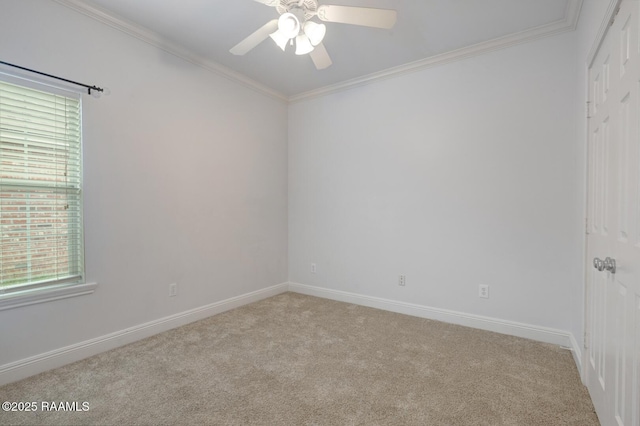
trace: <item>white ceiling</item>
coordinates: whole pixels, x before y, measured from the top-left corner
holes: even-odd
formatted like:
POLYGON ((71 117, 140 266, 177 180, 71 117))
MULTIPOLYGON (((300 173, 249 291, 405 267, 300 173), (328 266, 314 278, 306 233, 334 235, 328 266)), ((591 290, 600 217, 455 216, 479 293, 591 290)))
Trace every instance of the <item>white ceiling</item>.
POLYGON ((397 23, 391 31, 328 22, 324 43, 334 63, 326 70, 316 70, 309 56, 296 56, 291 48, 283 53, 270 38, 244 56, 233 56, 228 50, 266 22, 279 16, 275 9, 252 0, 56 0, 115 26, 167 45, 205 63, 221 64, 223 72, 239 73, 289 99, 317 90, 355 81, 375 73, 387 73, 428 64, 441 57, 450 57, 467 52, 498 47, 574 28, 582 0, 319 0, 319 4, 331 4, 396 9, 398 13, 397 23))

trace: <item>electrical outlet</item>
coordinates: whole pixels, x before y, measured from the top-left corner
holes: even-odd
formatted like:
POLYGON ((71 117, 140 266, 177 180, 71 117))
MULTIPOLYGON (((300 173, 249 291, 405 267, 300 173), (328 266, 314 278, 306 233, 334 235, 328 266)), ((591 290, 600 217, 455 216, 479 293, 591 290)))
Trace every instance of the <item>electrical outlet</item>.
POLYGON ((489 286, 487 285, 479 285, 479 297, 482 298, 489 298, 489 286))
POLYGON ((177 283, 171 283, 173 284, 169 284, 169 296, 172 297, 173 297, 177 296, 178 292, 177 283))
POLYGON ((401 286, 405 286, 406 284, 406 276, 404 275, 399 275, 398 285, 401 286))
POLYGON ((317 272, 317 268, 315 263, 311 263, 311 273, 315 273, 314 274, 317 272))

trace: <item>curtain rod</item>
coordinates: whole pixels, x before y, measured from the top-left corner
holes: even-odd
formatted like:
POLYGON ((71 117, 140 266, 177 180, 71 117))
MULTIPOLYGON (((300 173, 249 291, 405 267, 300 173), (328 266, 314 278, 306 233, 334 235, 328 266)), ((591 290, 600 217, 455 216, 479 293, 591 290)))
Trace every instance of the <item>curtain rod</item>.
POLYGON ((37 74, 52 78, 70 83, 79 86, 87 88, 88 94, 91 95, 93 90, 99 92, 104 92, 104 89, 93 85, 89 85, 81 83, 42 72, 27 68, 13 64, 2 61, 0 61, 0 65, 1 64, 16 68, 37 74))

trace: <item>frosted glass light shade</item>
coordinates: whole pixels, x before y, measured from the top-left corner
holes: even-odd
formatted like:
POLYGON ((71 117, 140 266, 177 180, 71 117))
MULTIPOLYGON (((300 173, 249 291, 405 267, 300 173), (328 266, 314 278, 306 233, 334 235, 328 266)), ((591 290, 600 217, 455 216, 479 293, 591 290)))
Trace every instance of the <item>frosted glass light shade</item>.
POLYGON ((277 30, 277 31, 271 34, 270 35, 270 36, 279 47, 284 51, 288 42, 291 39, 287 37, 279 30, 277 30))
POLYGON ((296 37, 300 31, 300 23, 298 19, 294 14, 288 12, 281 15, 278 21, 278 30, 285 36, 289 39, 296 37))
POLYGON ((319 24, 312 21, 307 21, 304 25, 304 32, 307 36, 310 42, 314 47, 321 43, 325 36, 326 32, 326 26, 323 24, 319 24))
POLYGON ((308 36, 304 34, 301 34, 296 37, 296 48, 295 55, 304 55, 309 53, 313 51, 314 47, 310 41, 308 36))

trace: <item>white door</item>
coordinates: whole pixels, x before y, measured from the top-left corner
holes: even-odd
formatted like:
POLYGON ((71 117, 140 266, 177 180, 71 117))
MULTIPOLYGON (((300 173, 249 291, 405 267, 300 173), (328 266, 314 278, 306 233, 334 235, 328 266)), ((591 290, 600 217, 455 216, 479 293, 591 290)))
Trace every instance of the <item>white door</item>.
POLYGON ((640 9, 638 0, 623 0, 618 13, 608 31, 589 72, 589 163, 587 241, 588 268, 587 273, 587 333, 585 357, 587 385, 602 425, 640 426, 640 149, 640 29, 638 24, 640 9))

